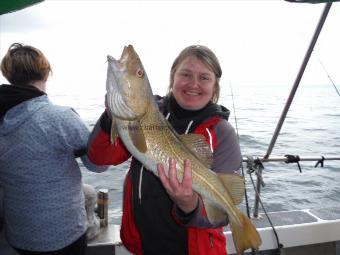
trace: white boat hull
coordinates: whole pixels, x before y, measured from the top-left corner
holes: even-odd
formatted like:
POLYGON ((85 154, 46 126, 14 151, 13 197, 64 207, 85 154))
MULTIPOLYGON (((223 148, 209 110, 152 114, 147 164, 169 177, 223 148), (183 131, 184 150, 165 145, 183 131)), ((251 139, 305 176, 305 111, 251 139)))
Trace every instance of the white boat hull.
MULTIPOLYGON (((304 210, 292 211, 286 211, 269 213, 269 217, 274 225, 281 245, 283 245, 284 255, 340 255, 340 208, 329 208, 327 209, 304 210)), ((110 228, 102 230, 102 232, 96 239, 89 242, 89 255, 100 254, 100 255, 111 254, 114 249, 116 255, 126 255, 130 254, 122 245, 119 236, 119 231, 120 227, 117 225, 109 225, 110 228), (103 253, 107 248, 110 253, 103 253)), ((270 255, 271 254, 277 254, 276 250, 278 246, 274 233, 265 215, 261 214, 259 219, 252 219, 260 234, 263 242, 260 248, 260 254, 270 255)), ((228 228, 225 234, 227 237, 227 251, 229 255, 235 254, 235 250, 231 234, 228 228)), ((245 252, 251 252, 250 250, 245 252)))
MULTIPOLYGON (((318 209, 291 211, 286 211, 269 213, 269 216, 275 228, 280 242, 283 246, 283 252, 280 254, 291 255, 340 255, 340 208, 328 208, 324 209, 318 209)), ((121 242, 119 232, 121 226, 117 225, 109 224, 106 228, 102 228, 100 234, 94 239, 89 241, 88 246, 87 255, 128 255, 130 254, 124 247, 121 242)), ((260 234, 263 242, 258 253, 265 255, 277 254, 277 242, 273 230, 264 215, 261 213, 259 219, 252 219, 260 234)), ((6 242, 2 231, 0 235, 0 255, 16 255, 16 252, 11 249, 6 242)), ((229 255, 235 254, 235 250, 230 230, 226 229, 225 234, 227 238, 227 251, 229 255)), ((252 251, 248 250, 247 253, 252 251)))

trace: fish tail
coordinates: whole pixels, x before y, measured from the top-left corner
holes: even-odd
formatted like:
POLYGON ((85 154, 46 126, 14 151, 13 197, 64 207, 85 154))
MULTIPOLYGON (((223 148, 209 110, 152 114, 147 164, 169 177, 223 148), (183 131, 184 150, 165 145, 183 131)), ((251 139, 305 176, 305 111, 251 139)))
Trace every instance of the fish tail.
POLYGON ((232 233, 234 243, 237 254, 243 254, 243 251, 248 249, 251 248, 258 249, 261 244, 262 243, 261 238, 255 227, 249 218, 240 211, 237 212, 237 213, 241 222, 242 222, 242 225, 237 224, 235 221, 230 221, 230 222, 232 233))

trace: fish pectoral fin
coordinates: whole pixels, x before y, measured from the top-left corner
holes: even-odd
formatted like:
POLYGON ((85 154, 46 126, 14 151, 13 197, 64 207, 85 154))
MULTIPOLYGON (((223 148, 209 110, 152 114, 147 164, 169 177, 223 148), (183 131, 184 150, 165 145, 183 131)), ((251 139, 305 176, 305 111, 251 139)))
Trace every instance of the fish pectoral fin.
POLYGON ((243 199, 245 191, 245 184, 244 177, 241 176, 237 174, 227 174, 219 173, 218 176, 226 189, 227 189, 235 205, 237 205, 241 203, 243 199))
POLYGON ((110 134, 110 138, 111 144, 114 144, 117 138, 119 137, 116 124, 114 118, 112 118, 111 130, 110 134))
POLYGON ((207 216, 208 219, 211 224, 215 224, 223 222, 227 220, 228 219, 228 215, 222 210, 215 206, 207 199, 203 198, 204 207, 206 212, 207 216))
POLYGON ((241 225, 235 222, 231 221, 230 220, 230 225, 232 233, 234 245, 237 252, 237 254, 243 254, 243 251, 248 250, 246 249, 252 248, 258 250, 262 242, 261 238, 258 232, 253 224, 249 218, 240 211, 239 210, 235 213, 237 213, 239 220, 240 218, 241 225))
POLYGON ((147 149, 146 141, 145 138, 144 133, 139 121, 137 120, 135 121, 129 121, 128 128, 130 138, 136 148, 142 153, 146 153, 147 149))
POLYGON ((210 148, 209 144, 207 143, 204 135, 198 134, 194 134, 190 133, 192 134, 187 134, 181 135, 179 136, 182 141, 196 156, 207 168, 211 169, 212 164, 213 160, 213 155, 210 148))

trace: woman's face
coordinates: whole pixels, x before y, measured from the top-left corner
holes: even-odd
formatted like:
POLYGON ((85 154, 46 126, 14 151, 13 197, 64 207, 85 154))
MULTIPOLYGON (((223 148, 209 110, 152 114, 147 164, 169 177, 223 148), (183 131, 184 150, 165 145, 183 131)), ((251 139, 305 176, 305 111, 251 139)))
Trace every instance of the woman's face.
POLYGON ((197 110, 201 109, 206 106, 208 102, 212 99, 214 92, 215 88, 216 80, 215 74, 200 60, 196 56, 191 56, 186 58, 179 64, 174 76, 173 84, 172 88, 172 92, 178 104, 183 108, 187 110, 197 110))

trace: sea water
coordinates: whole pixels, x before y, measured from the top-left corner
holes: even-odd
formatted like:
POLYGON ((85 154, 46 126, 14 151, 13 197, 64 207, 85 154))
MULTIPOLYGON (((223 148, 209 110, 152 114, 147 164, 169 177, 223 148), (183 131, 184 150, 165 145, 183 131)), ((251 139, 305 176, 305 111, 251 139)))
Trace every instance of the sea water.
MULTIPOLYGON (((339 145, 340 141, 340 98, 332 85, 311 85, 301 84, 295 96, 271 155, 275 157, 282 157, 287 154, 318 157, 340 157, 339 145)), ((265 208, 268 212, 338 206, 340 202, 340 161, 325 161, 324 167, 314 167, 317 162, 300 161, 301 174, 297 164, 287 164, 283 162, 264 163, 263 179, 265 186, 261 188, 261 199, 265 208)), ((266 153, 281 114, 291 89, 289 84, 281 84, 259 85, 253 84, 248 86, 238 85, 222 85, 220 103, 227 107, 231 112, 229 121, 235 128, 238 134, 243 156, 263 157, 266 153)), ((110 166, 109 170, 103 173, 91 173, 82 166, 83 181, 94 186, 96 190, 106 187, 109 191, 109 222, 119 224, 121 220, 122 208, 122 198, 124 178, 129 168, 129 161, 117 166, 110 166)), ((104 95, 88 95, 77 101, 69 95, 51 95, 52 99, 67 99, 78 112, 91 129, 104 109, 104 95)), ((251 214, 253 209, 255 193, 245 162, 244 164, 248 201, 251 214)), ((246 207, 245 201, 239 206, 243 211, 246 207)), ((256 180, 255 174, 251 177, 256 180)))

